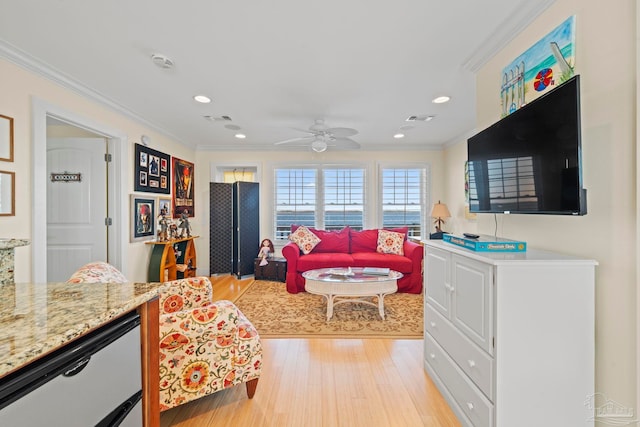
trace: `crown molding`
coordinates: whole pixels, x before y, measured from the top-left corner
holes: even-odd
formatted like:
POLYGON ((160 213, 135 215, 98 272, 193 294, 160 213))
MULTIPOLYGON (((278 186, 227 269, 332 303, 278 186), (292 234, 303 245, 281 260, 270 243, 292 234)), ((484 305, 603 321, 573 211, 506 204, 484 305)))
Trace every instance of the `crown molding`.
POLYGON ((515 11, 503 21, 489 37, 481 43, 479 48, 462 63, 462 68, 471 72, 476 73, 494 56, 553 4, 557 0, 543 0, 537 1, 523 0, 515 11))
POLYGON ((85 97, 133 120, 146 127, 164 135, 169 138, 183 145, 188 146, 179 140, 179 138, 163 128, 147 120, 136 113, 104 95, 70 77, 44 62, 34 57, 14 46, 0 39, 0 57, 5 59, 28 71, 45 78, 73 92, 85 97))

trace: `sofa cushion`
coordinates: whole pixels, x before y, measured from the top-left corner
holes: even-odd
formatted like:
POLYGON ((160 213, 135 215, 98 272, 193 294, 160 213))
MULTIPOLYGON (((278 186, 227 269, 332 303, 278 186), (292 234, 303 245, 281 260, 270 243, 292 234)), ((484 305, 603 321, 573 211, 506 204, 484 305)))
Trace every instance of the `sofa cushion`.
POLYGON ((380 254, 376 252, 360 252, 360 253, 352 253, 353 261, 352 267, 373 267, 388 268, 392 270, 398 271, 404 274, 411 274, 413 270, 413 263, 411 259, 404 256, 388 254, 380 254))
POLYGON ((310 254, 300 257, 297 264, 297 271, 302 272, 314 269, 345 267, 353 266, 354 261, 352 255, 347 253, 318 253, 312 252, 310 254))
POLYGON ((319 238, 305 226, 300 226, 288 236, 290 240, 297 244, 300 249, 305 255, 310 253, 319 242, 320 244, 320 238, 319 238))
POLYGON ((396 232, 379 229, 378 232, 377 245, 376 252, 384 254, 404 255, 403 247, 405 235, 396 232))
MULTIPOLYGON (((310 227, 307 228, 321 240, 312 250, 313 253, 349 253, 349 247, 350 231, 349 227, 345 227, 341 230, 337 231, 331 231, 321 230, 310 227)), ((291 231, 294 232, 298 229, 299 225, 291 225, 291 231)))
POLYGON ((377 242, 377 230, 374 229, 358 231, 351 229, 350 231, 351 241, 351 245, 350 249, 351 253, 364 252, 376 252, 377 242))
MULTIPOLYGON (((350 249, 351 253, 364 252, 376 252, 378 243, 378 229, 369 229, 358 231, 351 229, 350 231, 351 245, 350 249)), ((398 228, 389 228, 384 230, 386 230, 404 234, 404 240, 406 240, 408 231, 408 227, 400 227, 398 228)))

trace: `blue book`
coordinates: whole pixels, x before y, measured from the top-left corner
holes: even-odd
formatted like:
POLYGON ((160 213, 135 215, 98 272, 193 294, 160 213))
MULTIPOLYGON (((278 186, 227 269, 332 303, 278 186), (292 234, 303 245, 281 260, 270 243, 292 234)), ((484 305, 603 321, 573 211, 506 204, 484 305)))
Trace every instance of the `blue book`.
POLYGON ((480 252, 526 252, 526 242, 521 241, 517 241, 491 236, 482 235, 475 239, 469 238, 462 236, 457 236, 449 234, 443 234, 443 241, 475 251, 480 252))

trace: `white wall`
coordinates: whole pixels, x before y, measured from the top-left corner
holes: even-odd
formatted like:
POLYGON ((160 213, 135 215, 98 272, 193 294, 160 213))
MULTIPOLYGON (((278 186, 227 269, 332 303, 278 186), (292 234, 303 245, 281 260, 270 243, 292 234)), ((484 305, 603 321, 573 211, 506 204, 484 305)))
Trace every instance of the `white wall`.
MULTIPOLYGON (((128 171, 128 178, 126 198, 133 192, 133 164, 134 142, 140 142, 140 136, 145 133, 151 137, 151 147, 189 161, 194 161, 194 151, 147 128, 121 114, 100 105, 33 73, 29 72, 6 60, 0 58, 0 113, 14 118, 14 162, 0 162, 0 170, 16 171, 16 215, 12 217, 1 217, 0 222, 0 237, 6 238, 10 237, 32 239, 32 195, 34 183, 32 181, 32 99, 36 98, 85 118, 90 122, 99 123, 126 135, 130 145, 124 152, 128 154, 123 166, 128 171)), ((143 243, 124 243, 123 256, 126 260, 124 273, 131 281, 146 281, 150 248, 143 243)), ((31 282, 32 262, 39 262, 32 259, 31 246, 15 248, 16 261, 15 276, 17 282, 31 282)), ((128 235, 129 219, 125 218, 126 226, 128 235)))
MULTIPOLYGON (((498 234, 505 237, 525 240, 531 246, 594 259, 599 262, 596 272, 596 389, 627 408, 636 408, 636 247, 635 80, 636 76, 635 15, 635 0, 604 2, 577 0, 559 0, 484 66, 477 75, 477 125, 479 131, 498 120, 500 115, 500 73, 503 67, 571 15, 576 15, 576 71, 581 77, 584 185, 588 190, 588 214, 582 217, 518 215, 498 215, 498 234)), ((446 149, 446 198, 456 215, 457 230, 476 231, 489 234, 494 232, 494 215, 479 214, 477 221, 465 221, 461 214, 464 202, 462 186, 464 163, 466 159, 466 141, 446 149)), ((544 316, 544 307, 540 307, 540 315, 544 316)))

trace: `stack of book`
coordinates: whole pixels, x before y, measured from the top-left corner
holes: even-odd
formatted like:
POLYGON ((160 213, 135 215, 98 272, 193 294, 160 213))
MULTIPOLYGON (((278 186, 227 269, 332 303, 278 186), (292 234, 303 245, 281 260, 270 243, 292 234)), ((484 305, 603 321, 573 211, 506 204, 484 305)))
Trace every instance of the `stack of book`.
POLYGON ((379 275, 384 276, 389 275, 391 269, 387 268, 369 267, 364 267, 362 273, 366 275, 379 275))

